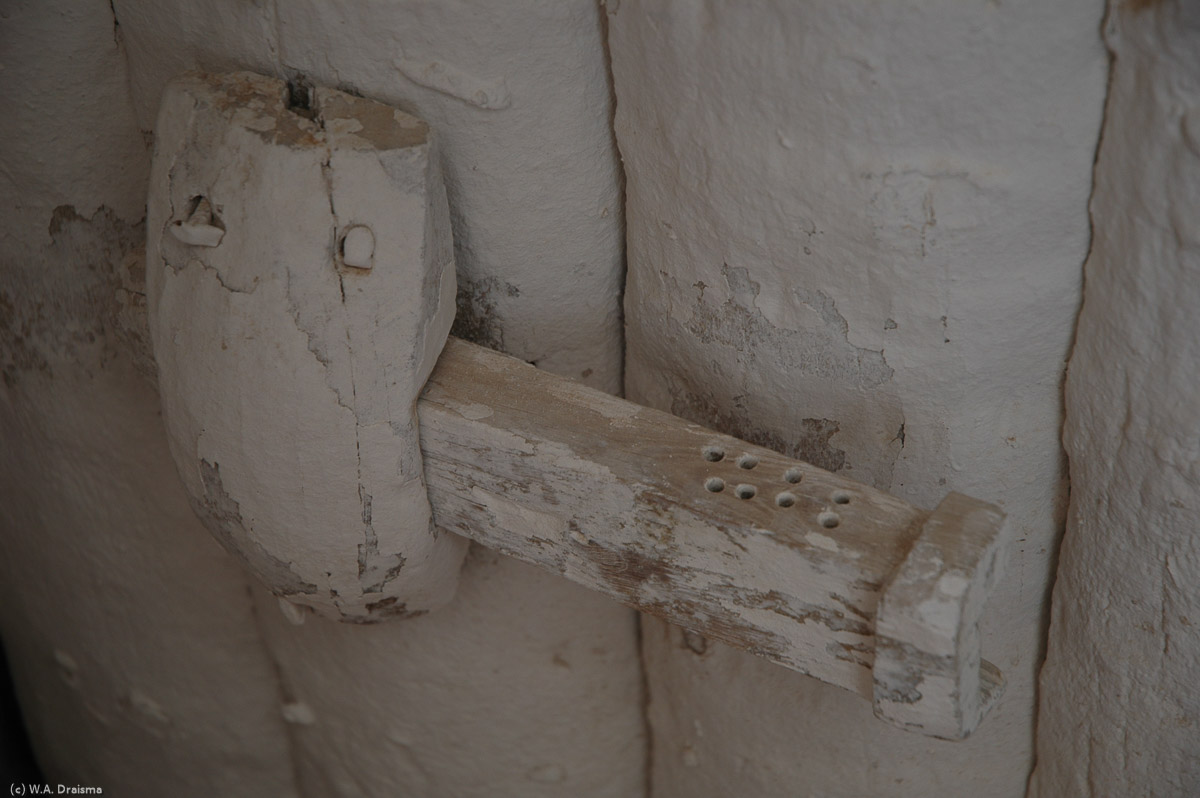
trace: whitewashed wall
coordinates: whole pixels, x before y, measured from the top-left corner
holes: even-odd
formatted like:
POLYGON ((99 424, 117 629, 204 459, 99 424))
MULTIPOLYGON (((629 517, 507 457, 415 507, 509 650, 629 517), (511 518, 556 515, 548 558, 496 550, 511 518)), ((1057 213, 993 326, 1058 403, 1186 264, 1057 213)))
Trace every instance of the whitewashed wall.
POLYGON ((1091 209, 1095 239, 1086 267, 1086 290, 1067 382, 1066 442, 1072 479, 1070 513, 1059 561, 1047 662, 1042 673, 1036 772, 1030 789, 1033 796, 1187 796, 1200 794, 1200 636, 1200 538, 1200 312, 1200 7, 1188 2, 1133 4, 1112 2, 1104 37, 1113 55, 1113 75, 1091 209))
POLYGON ((612 108, 600 10, 589 0, 550 2, 535 0, 493 4, 456 0, 381 3, 358 0, 113 0, 130 67, 131 89, 140 126, 152 129, 162 88, 178 72, 199 67, 211 70, 249 69, 285 78, 302 73, 319 84, 355 91, 418 115, 437 131, 444 146, 446 178, 454 226, 461 295, 457 333, 611 392, 620 390, 621 357, 620 300, 622 281, 621 169, 616 159, 610 120, 612 108))
POLYGON ((173 470, 161 426, 145 320, 142 242, 148 150, 129 101, 126 70, 107 4, 38 0, 5 4, 0 31, 1 158, 0 217, 0 627, 37 754, 48 777, 69 785, 101 786, 116 795, 297 795, 271 664, 258 635, 246 578, 195 519, 173 470))
POLYGON ((615 154, 601 12, 591 1, 511 4, 315 2, 41 2, 9 3, 0 29, 5 99, 2 266, 0 272, 0 435, 0 576, 0 624, 40 755, 50 778, 133 796, 560 795, 641 795, 645 754, 636 622, 633 612, 483 549, 469 555, 458 600, 436 616, 367 629, 310 619, 294 627, 270 600, 252 599, 247 580, 192 518, 167 457, 145 337, 141 248, 151 132, 162 85, 185 68, 249 69, 348 88, 418 113, 436 128, 444 145, 462 286, 459 332, 608 390, 620 388, 621 174, 615 154))
POLYGON ((950 489, 992 500, 1006 509, 1017 540, 985 617, 984 652, 1010 679, 1008 695, 968 742, 944 743, 893 729, 874 719, 868 702, 655 622, 644 623, 654 795, 1021 796, 1033 759, 1034 680, 1040 663, 1047 593, 1066 500, 1065 467, 1059 443, 1062 382, 1089 241, 1087 202, 1107 76, 1099 0, 1046 3, 875 2, 742 4, 622 0, 608 5, 619 145, 627 173, 628 277, 627 292, 627 395, 855 477, 930 508, 950 489))
POLYGON ((1102 0, 965 4, 948 0, 822 3, 644 0, 506 3, 235 0, 13 0, 0 13, 0 208, 0 626, 38 753, 51 778, 132 796, 621 795, 653 795, 1022 796, 1033 760, 1035 690, 1051 573, 1066 503, 1061 391, 1090 241, 1087 290, 1068 382, 1067 442, 1074 485, 1039 707, 1034 795, 1190 794, 1200 789, 1196 727, 1196 519, 1196 188, 1200 183, 1200 18, 1186 2, 1112 3, 1102 35, 1102 0), (1002 504, 1017 532, 1004 577, 986 615, 984 653, 1010 677, 1009 695, 968 742, 948 744, 894 730, 873 718, 867 702, 650 619, 639 656, 634 616, 605 600, 477 547, 469 554, 458 599, 439 614, 371 629, 289 619, 229 561, 192 517, 166 453, 144 320, 143 213, 152 124, 163 83, 188 68, 247 69, 352 89, 421 115, 442 134, 462 285, 459 332, 609 391, 621 388, 622 181, 611 116, 628 180, 627 389, 632 396, 930 505, 955 488, 1002 504), (1104 40, 1115 59, 1089 229, 1088 202, 1109 66, 1104 40))

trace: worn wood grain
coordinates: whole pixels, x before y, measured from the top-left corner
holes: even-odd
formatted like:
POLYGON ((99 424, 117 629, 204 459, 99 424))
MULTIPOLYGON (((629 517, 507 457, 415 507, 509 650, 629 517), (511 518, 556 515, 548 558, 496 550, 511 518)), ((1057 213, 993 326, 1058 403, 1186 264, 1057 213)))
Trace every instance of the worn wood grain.
MULTIPOLYGON (((419 401, 421 439, 430 497, 437 525, 604 593, 628 605, 874 700, 875 618, 882 591, 905 562, 931 514, 886 493, 661 412, 618 399, 497 353, 451 338, 419 401)), ((995 547, 999 511, 971 529, 975 548, 995 547)), ((947 698, 921 695, 919 667, 915 686, 899 700, 942 713, 947 698)), ((950 647, 978 664, 978 636, 960 635, 956 621, 950 647)), ((882 717, 921 731, 910 710, 902 721, 882 713, 882 717)), ((917 630, 942 640, 944 629, 936 624, 917 630)), ((953 520, 938 527, 953 539, 953 520)), ((972 508, 983 504, 961 497, 972 508)), ((920 582, 917 568, 906 571, 920 582)))
POLYGON ((921 533, 884 588, 875 618, 874 714, 899 726, 948 740, 968 737, 1003 691, 1004 681, 1000 671, 980 657, 979 621, 995 578, 1003 516, 997 508, 954 492, 943 500, 922 526, 921 533))

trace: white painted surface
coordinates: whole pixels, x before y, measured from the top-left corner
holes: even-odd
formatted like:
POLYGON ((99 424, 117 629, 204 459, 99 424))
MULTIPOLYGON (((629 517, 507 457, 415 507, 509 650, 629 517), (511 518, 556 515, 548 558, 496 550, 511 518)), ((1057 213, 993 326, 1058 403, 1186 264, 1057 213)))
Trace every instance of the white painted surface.
POLYGON ((48 775, 130 796, 289 796, 297 790, 311 796, 407 791, 420 795, 642 794, 645 750, 634 615, 617 605, 486 551, 471 559, 463 602, 449 605, 442 620, 363 631, 260 602, 256 610, 276 656, 268 659, 247 599, 245 578, 190 515, 167 455, 155 393, 134 368, 152 372, 139 292, 149 132, 164 82, 187 67, 252 67, 273 75, 284 61, 328 85, 344 84, 386 102, 400 103, 446 131, 459 261, 475 283, 476 336, 602 388, 619 388, 620 206, 599 12, 590 2, 510 5, 485 14, 466 4, 287 3, 276 25, 274 3, 127 3, 117 5, 118 29, 105 3, 23 3, 3 11, 4 152, 3 209, 3 366, 11 379, 0 386, 1 453, 0 621, 48 775), (401 57, 405 59, 450 64, 508 92, 476 103, 444 93, 461 75, 422 74, 401 57))
MULTIPOLYGON (((428 794, 640 794, 643 756, 634 642, 628 613, 517 563, 476 550, 444 623, 363 630, 326 623, 258 596, 253 603, 278 662, 265 656, 242 577, 190 516, 163 444, 141 307, 140 235, 150 128, 164 82, 185 67, 295 69, 409 108, 447 132, 451 196, 474 336, 609 390, 618 387, 619 177, 612 150, 600 26, 590 3, 476 7, 463 4, 116 2, 117 30, 104 3, 9 2, 0 28, 3 233, 0 272, 0 622, 35 739, 52 774, 130 795, 295 795, 292 745, 306 796, 415 790, 428 794)), ((625 0, 608 8, 632 214, 629 381, 636 396, 930 505, 952 487, 1000 502, 1014 523, 1018 547, 986 615, 984 650, 1013 679, 1006 701, 968 743, 943 744, 888 730, 863 702, 673 627, 646 623, 657 795, 1021 795, 1030 761, 1032 686, 1049 565, 1064 496, 1057 440, 1060 383, 1089 232, 1084 210, 1106 76, 1097 2, 966 5, 951 3, 759 5, 756 11, 625 0)), ((1070 411, 1077 503, 1067 544, 1042 714, 1038 795, 1185 794, 1195 789, 1195 650, 1194 451, 1194 246, 1196 121, 1194 21, 1166 3, 1114 18, 1118 70, 1095 207, 1098 239, 1073 373, 1070 411)))
POLYGON ((196 521, 173 470, 161 426, 145 317, 141 224, 148 153, 128 103, 124 65, 105 3, 38 2, 6 4, 0 15, 0 93, 5 111, 0 118, 4 180, 0 179, 0 604, 0 627, 23 709, 43 768, 55 784, 102 786, 107 794, 137 796, 297 796, 288 744, 280 719, 273 670, 258 635, 246 578, 196 521))
POLYGON ((610 94, 599 8, 589 0, 484 4, 460 0, 374 3, 357 0, 295 0, 291 2, 228 0, 114 0, 128 50, 132 90, 141 127, 152 128, 163 86, 178 73, 199 67, 214 71, 244 69, 286 77, 302 71, 317 84, 352 90, 410 112, 429 123, 441 136, 455 238, 460 294, 456 333, 613 393, 621 389, 621 334, 619 301, 622 285, 621 173, 612 137, 610 94))
POLYGON ((713 643, 704 645, 651 621, 645 630, 656 795, 688 795, 1021 795, 1032 760, 1033 689, 1051 561, 1060 528, 1065 476, 1058 439, 1062 378, 1089 237, 1086 205, 1108 65, 1099 36, 1100 2, 981 4, 943 2, 767 4, 638 2, 608 5, 617 111, 616 129, 628 179, 627 390, 630 396, 932 506, 950 488, 995 502, 1008 513, 1016 541, 1003 578, 984 613, 983 653, 1009 676, 1008 695, 968 742, 947 744, 906 735, 879 722, 856 699, 713 643))
POLYGON ((1002 696, 1006 686, 1004 676, 994 664, 982 659, 980 651, 980 621, 998 577, 998 559, 1007 555, 1012 535, 997 507, 953 492, 943 500, 923 524, 919 535, 885 585, 874 621, 874 714, 904 729, 947 740, 960 740, 972 734, 1002 696))
POLYGON ((440 796, 466 798, 578 796, 620 798, 643 795, 645 745, 639 709, 640 675, 630 643, 636 632, 636 616, 605 597, 473 544, 453 603, 427 616, 379 625, 355 626, 312 617, 296 626, 277 611, 275 599, 259 589, 257 599, 265 637, 279 664, 284 698, 310 708, 311 722, 291 726, 298 777, 307 794, 319 796, 440 796))
POLYGON ((996 573, 995 556, 1007 543, 1002 514, 994 506, 951 492, 931 514, 868 486, 667 414, 619 399, 459 339, 449 340, 418 405, 429 498, 440 527, 565 577, 657 617, 859 694, 874 703, 876 715, 908 730, 954 740, 970 734, 1001 692, 1002 680, 993 665, 980 660, 978 622, 996 573))
POLYGON ((147 301, 165 425, 177 468, 198 515, 221 544, 277 595, 339 621, 370 622, 430 611, 448 602, 453 594, 467 542, 434 527, 423 476, 416 399, 448 335, 453 317, 455 281, 451 233, 435 135, 423 121, 382 104, 321 87, 311 90, 311 118, 288 109, 288 85, 277 79, 243 73, 189 73, 168 85, 157 125, 147 213, 147 301), (352 268, 342 262, 347 228, 378 232, 377 269, 352 268), (197 246, 170 234, 177 222, 200 215, 223 234, 218 246, 197 246))
POLYGON ((1046 666, 1041 674, 1037 769, 1031 784, 1032 796, 1187 796, 1200 794, 1200 693, 1196 686, 1200 649, 1195 627, 1200 620, 1200 403, 1200 278, 1200 88, 1200 7, 1183 3, 1112 4, 1104 35, 1115 61, 1091 209, 1096 238, 1086 266, 1085 299, 1069 370, 1065 439, 1072 476, 1070 515, 1060 556, 1046 666))

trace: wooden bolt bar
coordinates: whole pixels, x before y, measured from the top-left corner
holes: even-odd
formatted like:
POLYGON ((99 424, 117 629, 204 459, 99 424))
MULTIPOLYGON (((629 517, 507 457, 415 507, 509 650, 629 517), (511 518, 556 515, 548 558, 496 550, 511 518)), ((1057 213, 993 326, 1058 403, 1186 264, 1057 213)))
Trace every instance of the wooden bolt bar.
POLYGON ((903 727, 954 740, 970 733, 999 693, 1002 680, 997 669, 979 658, 978 618, 993 575, 1003 515, 990 505, 953 493, 932 514, 880 491, 782 455, 533 368, 518 360, 451 338, 419 400, 421 439, 429 494, 437 525, 611 596, 618 601, 871 699, 878 715, 903 727), (877 630, 881 603, 890 622, 882 651, 877 630))

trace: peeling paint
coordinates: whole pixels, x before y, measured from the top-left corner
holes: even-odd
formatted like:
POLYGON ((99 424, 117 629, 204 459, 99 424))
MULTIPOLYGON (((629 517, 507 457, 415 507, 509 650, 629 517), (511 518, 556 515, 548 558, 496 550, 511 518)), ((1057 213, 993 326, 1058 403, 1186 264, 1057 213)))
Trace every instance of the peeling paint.
POLYGON ((836 380, 840 383, 872 389, 891 380, 895 371, 887 364, 883 352, 855 346, 848 341, 849 324, 837 310, 834 300, 822 291, 799 288, 791 289, 796 297, 819 317, 821 326, 799 330, 782 329, 770 323, 757 306, 762 286, 752 279, 747 268, 722 264, 721 272, 731 296, 716 307, 700 298, 693 306, 685 329, 701 343, 721 345, 737 352, 747 366, 754 366, 762 351, 777 353, 783 366, 799 373, 836 380))
MULTIPOLYGON (((358 547, 358 577, 363 586, 363 594, 380 592, 387 583, 399 575, 406 561, 405 557, 397 553, 385 556, 380 555, 377 535, 372 524, 372 497, 360 483, 359 492, 362 505, 362 520, 364 532, 364 543, 358 547)), ((390 605, 380 601, 367 604, 368 612, 378 608, 390 607, 395 603, 395 596, 390 605)))
POLYGON ((504 351, 503 319, 497 308, 496 296, 501 292, 507 297, 514 298, 520 295, 519 287, 491 276, 473 280, 460 274, 458 281, 456 304, 457 311, 451 333, 458 337, 498 351, 504 351))
POLYGON ((813 545, 829 551, 838 551, 839 547, 835 540, 825 535, 815 532, 810 532, 805 535, 805 539, 813 545))
POLYGON ((841 430, 837 421, 820 418, 801 418, 787 436, 764 429, 753 422, 748 412, 736 406, 730 411, 719 410, 717 402, 710 396, 691 394, 673 383, 670 389, 673 399, 670 412, 694 422, 773 450, 785 455, 833 472, 841 471, 847 465, 847 455, 845 451, 832 445, 831 438, 841 430))
POLYGON ((111 209, 102 206, 90 217, 82 217, 70 204, 55 207, 47 226, 48 241, 36 256, 47 264, 63 264, 63 269, 28 269, 0 262, 5 279, 0 285, 0 374, 6 387, 14 388, 24 375, 32 373, 53 376, 55 361, 63 360, 73 365, 104 368, 116 361, 128 359, 142 375, 152 380, 156 373, 149 340, 145 292, 144 223, 129 224, 120 219, 111 209))
MULTIPOLYGON (((246 557, 274 592, 294 596, 303 586, 305 606, 352 622, 410 616, 449 600, 464 549, 460 540, 440 537, 432 523, 423 484, 414 399, 450 328, 453 267, 448 211, 428 125, 394 108, 295 80, 291 84, 254 74, 208 75, 192 73, 174 81, 164 94, 150 200, 155 248, 170 265, 154 272, 155 343, 161 365, 175 387, 162 398, 170 436, 206 462, 226 464, 225 479, 238 478, 214 502, 213 472, 184 481, 216 517, 212 524, 227 546, 254 542, 246 557), (228 227, 219 246, 196 250, 162 233, 178 207, 208 201, 228 227), (372 271, 344 269, 338 242, 349 224, 372 228, 376 246, 372 271), (265 440, 263 431, 289 415, 305 419, 305 432, 283 444, 265 440), (258 430, 257 445, 272 450, 260 459, 247 455, 247 424, 258 430), (307 130, 304 140, 274 135, 289 124, 307 130), (278 447, 289 447, 294 459, 280 458, 278 447)), ((185 476, 193 468, 176 452, 185 476)))
POLYGON ((219 464, 200 459, 199 470, 205 493, 203 500, 192 499, 196 513, 216 538, 228 552, 284 595, 315 594, 318 589, 316 585, 304 581, 292 571, 290 564, 282 562, 269 553, 254 539, 246 531, 239 504, 225 490, 220 477, 219 464))

